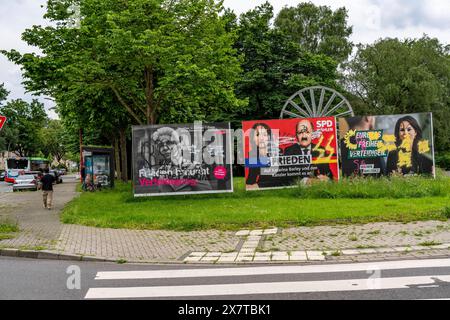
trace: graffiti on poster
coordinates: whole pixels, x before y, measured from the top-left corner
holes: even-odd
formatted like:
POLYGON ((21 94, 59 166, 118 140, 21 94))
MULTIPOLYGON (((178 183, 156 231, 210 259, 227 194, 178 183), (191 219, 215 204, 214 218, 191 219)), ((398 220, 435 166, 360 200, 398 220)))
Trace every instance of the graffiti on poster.
POLYGON ((134 193, 135 197, 144 196, 229 192, 233 192, 230 141, 228 134, 230 127, 229 123, 214 123, 210 124, 196 123, 194 124, 172 125, 160 125, 138 126, 133 127, 133 167, 134 193))
POLYGON ((325 117, 323 118, 296 119, 268 120, 264 121, 243 121, 245 165, 245 178, 247 190, 290 187, 300 183, 308 184, 316 180, 339 180, 336 122, 334 117, 325 117))
POLYGON ((376 177, 397 175, 401 176, 414 175, 435 175, 434 168, 433 133, 432 113, 419 113, 417 114, 377 116, 363 116, 339 119, 342 172, 344 176, 371 176, 376 177))

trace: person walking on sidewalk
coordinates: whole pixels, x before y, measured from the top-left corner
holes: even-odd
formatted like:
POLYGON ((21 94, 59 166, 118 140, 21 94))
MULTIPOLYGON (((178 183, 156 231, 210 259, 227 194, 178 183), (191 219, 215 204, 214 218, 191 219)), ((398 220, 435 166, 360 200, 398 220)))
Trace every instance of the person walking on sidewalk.
POLYGON ((44 172, 46 172, 45 173, 41 180, 42 186, 43 196, 43 200, 44 208, 51 210, 52 206, 53 196, 53 183, 56 179, 51 175, 49 174, 49 170, 47 167, 44 172))
POLYGON ((86 167, 83 165, 81 168, 80 173, 82 180, 82 190, 85 191, 86 191, 86 167))

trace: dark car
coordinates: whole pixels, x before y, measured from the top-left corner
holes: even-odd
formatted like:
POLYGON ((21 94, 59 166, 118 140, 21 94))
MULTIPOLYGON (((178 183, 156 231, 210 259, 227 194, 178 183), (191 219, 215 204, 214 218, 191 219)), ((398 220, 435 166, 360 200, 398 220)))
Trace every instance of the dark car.
POLYGON ((1 171, 0 174, 0 181, 4 181, 5 179, 6 172, 5 171, 1 171))
POLYGON ((62 177, 58 172, 57 170, 50 170, 49 173, 50 174, 54 176, 55 178, 55 180, 56 184, 59 184, 63 182, 62 177))

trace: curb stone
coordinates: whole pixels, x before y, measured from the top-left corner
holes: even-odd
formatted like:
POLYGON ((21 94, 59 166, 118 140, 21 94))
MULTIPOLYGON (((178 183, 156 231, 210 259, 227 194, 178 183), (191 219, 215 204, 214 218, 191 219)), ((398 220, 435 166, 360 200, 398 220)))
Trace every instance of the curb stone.
POLYGON ((19 250, 17 249, 0 249, 0 256, 14 257, 18 257, 19 250))
MULTIPOLYGON (((207 265, 212 266, 220 266, 259 265, 284 265, 295 264, 299 265, 324 264, 335 264, 355 262, 361 262, 361 260, 369 262, 382 261, 399 261, 407 259, 418 259, 427 258, 432 259, 449 258, 449 254, 438 253, 428 257, 422 257, 413 250, 406 253, 398 252, 397 253, 409 254, 409 257, 391 257, 370 259, 370 254, 348 255, 348 257, 354 259, 341 259, 337 260, 333 259, 314 260, 306 261, 240 261, 219 263, 215 262, 205 261, 188 262, 182 261, 161 261, 139 260, 126 260, 125 264, 144 264, 167 265, 176 265, 203 266, 207 265), (363 258, 367 256, 367 260, 363 258)), ((87 256, 67 254, 62 254, 57 252, 9 249, 0 249, 0 256, 48 260, 76 261, 93 262, 100 262, 113 263, 117 264, 120 258, 111 259, 111 258, 87 256)))

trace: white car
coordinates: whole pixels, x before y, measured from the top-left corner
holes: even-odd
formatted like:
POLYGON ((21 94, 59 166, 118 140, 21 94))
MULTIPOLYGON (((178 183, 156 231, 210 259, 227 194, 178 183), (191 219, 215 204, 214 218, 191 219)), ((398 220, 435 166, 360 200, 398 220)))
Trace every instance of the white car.
POLYGON ((14 184, 13 185, 13 190, 14 192, 20 190, 30 190, 37 191, 38 187, 38 183, 37 180, 34 175, 19 175, 16 179, 14 184))

